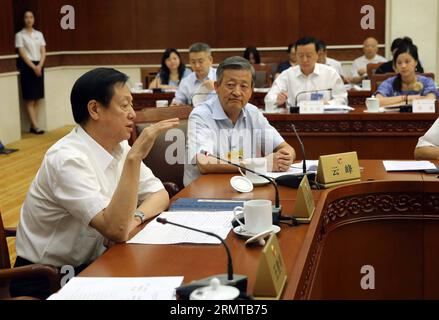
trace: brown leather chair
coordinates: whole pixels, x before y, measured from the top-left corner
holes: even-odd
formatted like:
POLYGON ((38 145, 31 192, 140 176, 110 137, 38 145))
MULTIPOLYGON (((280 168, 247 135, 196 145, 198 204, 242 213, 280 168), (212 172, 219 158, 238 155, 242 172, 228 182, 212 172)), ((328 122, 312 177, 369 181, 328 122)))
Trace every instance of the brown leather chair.
MULTIPOLYGON (((130 142, 132 144, 144 128, 156 122, 167 119, 177 117, 180 119, 180 126, 175 129, 180 129, 184 136, 183 145, 178 146, 178 163, 169 164, 165 159, 167 148, 175 143, 175 141, 165 141, 166 132, 159 136, 156 140, 151 150, 148 155, 144 160, 145 165, 152 170, 153 174, 162 181, 166 189, 171 197, 184 187, 183 182, 184 168, 184 164, 186 152, 185 146, 187 127, 187 120, 193 108, 189 106, 175 106, 177 107, 157 108, 148 108, 136 113, 135 126, 130 142)), ((183 136, 178 137, 183 139, 183 136)))
POLYGON ((271 65, 267 64, 254 64, 253 66, 255 70, 256 74, 256 78, 255 85, 256 88, 262 88, 271 87, 272 81, 272 72, 271 65))
MULTIPOLYGON (((51 292, 54 293, 60 289, 60 275, 57 269, 51 266, 38 264, 31 265, 14 268, 11 268, 10 260, 6 238, 16 236, 16 228, 4 228, 0 212, 0 299, 10 299, 9 286, 10 281, 14 280, 37 277, 48 277, 51 292)), ((31 297, 19 297, 26 299, 31 297)))
MULTIPOLYGON (((371 78, 371 89, 373 93, 376 92, 376 91, 381 83, 387 79, 396 75, 396 73, 387 73, 385 74, 373 74, 371 78)), ((432 78, 434 81, 435 77, 434 73, 418 73, 418 75, 423 75, 423 76, 432 78)))
POLYGON ((370 80, 375 73, 375 71, 384 63, 380 62, 382 63, 371 63, 367 64, 367 75, 370 80))
POLYGON ((141 81, 143 84, 143 88, 148 90, 149 84, 156 76, 160 68, 158 67, 150 67, 146 68, 141 68, 141 81))

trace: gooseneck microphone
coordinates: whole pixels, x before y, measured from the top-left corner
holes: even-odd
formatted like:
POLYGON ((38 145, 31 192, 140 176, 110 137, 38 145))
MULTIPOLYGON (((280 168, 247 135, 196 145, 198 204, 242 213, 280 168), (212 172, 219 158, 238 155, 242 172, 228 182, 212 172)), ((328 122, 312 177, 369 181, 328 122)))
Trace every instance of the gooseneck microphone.
POLYGON ((176 290, 177 295, 182 299, 188 299, 192 291, 200 287, 209 286, 212 279, 217 278, 221 284, 233 286, 237 288, 241 291, 246 292, 247 288, 247 276, 241 275, 234 275, 233 270, 233 266, 232 259, 229 248, 225 242, 221 237, 214 233, 194 228, 166 220, 168 219, 157 217, 156 221, 163 224, 168 224, 176 226, 182 228, 205 234, 216 238, 220 240, 222 244, 226 251, 227 257, 227 274, 223 274, 211 276, 203 279, 194 281, 188 284, 180 286, 176 290))
POLYGON ((329 89, 322 89, 306 90, 298 92, 295 97, 295 102, 294 106, 290 106, 290 112, 292 113, 296 113, 299 107, 298 104, 298 99, 302 94, 313 93, 317 93, 320 91, 327 91, 332 92, 332 88, 327 88, 329 89))
POLYGON ((183 225, 173 222, 166 220, 168 219, 157 217, 156 221, 163 224, 169 224, 177 226, 183 228, 191 230, 196 232, 203 233, 216 238, 220 240, 226 251, 227 255, 227 280, 231 281, 232 279, 233 281, 233 268, 232 259, 229 248, 221 237, 214 233, 197 229, 187 226, 183 225))
POLYGON ((216 159, 227 163, 234 166, 245 170, 255 174, 266 179, 267 180, 274 186, 275 190, 275 204, 272 209, 272 210, 274 217, 274 221, 278 221, 282 209, 280 203, 279 192, 278 187, 276 181, 272 178, 265 175, 252 170, 238 164, 225 159, 223 159, 215 155, 209 153, 206 151, 202 150, 199 152, 207 157, 211 156, 216 159))
POLYGON ((280 185, 282 185, 294 188, 298 188, 304 176, 306 175, 310 183, 313 183, 316 177, 315 173, 307 172, 306 161, 305 148, 295 127, 294 124, 290 124, 299 142, 301 148, 301 152, 303 161, 303 171, 301 174, 297 175, 290 174, 281 176, 277 178, 276 177, 276 182, 280 185))

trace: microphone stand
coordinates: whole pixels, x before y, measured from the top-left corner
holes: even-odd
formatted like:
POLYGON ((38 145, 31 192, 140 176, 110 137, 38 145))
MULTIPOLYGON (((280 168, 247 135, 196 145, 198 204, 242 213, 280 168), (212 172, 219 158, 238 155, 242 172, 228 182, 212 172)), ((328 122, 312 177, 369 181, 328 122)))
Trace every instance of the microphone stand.
POLYGON ((272 208, 272 212, 274 217, 274 221, 278 221, 281 214, 282 208, 280 204, 279 192, 278 187, 276 181, 272 178, 247 168, 240 165, 232 162, 228 160, 223 159, 215 155, 209 153, 205 151, 201 151, 201 153, 208 157, 209 156, 211 156, 218 160, 222 161, 234 166, 245 170, 255 174, 264 178, 267 180, 274 186, 275 190, 275 203, 272 208))
POLYGON ((303 172, 299 175, 294 175, 292 174, 280 176, 281 177, 276 178, 276 182, 281 185, 283 185, 294 188, 298 188, 302 180, 305 175, 307 176, 310 183, 311 184, 313 184, 316 177, 316 173, 307 173, 306 160, 305 150, 304 146, 296 129, 294 124, 290 124, 300 144, 303 161, 303 172))
POLYGON ((178 227, 209 235, 216 238, 220 240, 222 244, 226 251, 227 257, 227 274, 223 274, 211 276, 200 280, 194 281, 188 284, 176 288, 176 294, 183 299, 188 299, 191 292, 198 288, 210 285, 210 283, 213 278, 217 278, 221 284, 233 286, 237 288, 241 291, 246 292, 247 288, 247 276, 241 275, 234 275, 233 270, 233 266, 232 259, 229 248, 225 242, 221 237, 214 233, 198 229, 193 228, 188 226, 169 221, 167 219, 158 217, 156 221, 163 224, 167 224, 174 225, 178 227))

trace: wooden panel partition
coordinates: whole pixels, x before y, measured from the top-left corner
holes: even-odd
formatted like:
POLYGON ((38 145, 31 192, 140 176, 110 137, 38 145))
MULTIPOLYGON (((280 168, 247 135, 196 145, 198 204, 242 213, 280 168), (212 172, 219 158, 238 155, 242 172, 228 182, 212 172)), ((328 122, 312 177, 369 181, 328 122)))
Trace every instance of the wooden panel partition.
POLYGON ((305 241, 300 254, 304 260, 295 266, 289 288, 285 294, 298 299, 439 299, 437 268, 439 260, 439 184, 435 182, 411 181, 382 181, 348 185, 331 190, 322 196, 308 232, 309 237, 305 241), (374 282, 366 281, 374 287, 365 288, 361 281, 366 276, 374 282))

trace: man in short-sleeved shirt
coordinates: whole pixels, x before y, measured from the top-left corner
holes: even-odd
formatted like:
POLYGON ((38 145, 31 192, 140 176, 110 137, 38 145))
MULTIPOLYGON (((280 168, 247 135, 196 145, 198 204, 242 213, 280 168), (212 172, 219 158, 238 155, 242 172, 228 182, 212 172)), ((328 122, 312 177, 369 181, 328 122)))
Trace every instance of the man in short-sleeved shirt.
POLYGON ((271 126, 258 108, 248 103, 254 83, 254 69, 248 61, 241 57, 232 57, 223 61, 218 67, 217 76, 218 81, 214 84, 218 96, 212 98, 195 108, 189 117, 188 130, 188 162, 185 166, 184 184, 187 185, 204 173, 233 172, 237 171, 236 167, 219 162, 214 157, 206 157, 202 150, 233 162, 237 162, 241 159, 259 157, 267 157, 267 170, 278 171, 287 171, 295 157, 294 149, 288 145, 276 130, 271 126))
MULTIPOLYGON (((131 135, 135 115, 130 91, 126 84, 128 77, 116 70, 108 68, 98 68, 85 73, 75 82, 71 94, 72 111, 77 127, 48 150, 27 195, 21 211, 20 222, 17 229, 16 248, 17 256, 16 267, 35 263, 48 264, 58 268, 69 265, 79 271, 105 251, 104 239, 114 242, 123 242, 127 240, 131 231, 146 220, 163 211, 169 205, 169 197, 162 184, 142 162, 151 148, 157 136, 164 131, 178 124, 178 119, 162 121, 143 130, 130 149, 126 141, 131 135)), ((24 279, 11 284, 11 294, 47 297, 47 279, 24 279)))
POLYGON ((378 41, 374 38, 370 37, 365 40, 363 44, 363 49, 364 55, 354 60, 351 69, 351 74, 352 78, 350 79, 352 83, 361 83, 363 79, 367 78, 367 64, 373 63, 388 62, 382 55, 377 54, 378 50, 378 41))
POLYGON ((265 104, 266 110, 272 109, 280 106, 286 103, 290 106, 299 106, 300 101, 313 100, 322 100, 325 104, 342 105, 347 105, 347 93, 342 79, 338 73, 332 67, 317 63, 318 57, 318 44, 317 39, 306 37, 296 41, 296 53, 299 66, 292 67, 285 71, 274 81, 273 85, 265 97, 265 104))
POLYGON ((212 68, 212 64, 213 60, 210 46, 204 43, 194 43, 189 49, 189 62, 192 69, 193 73, 182 79, 173 99, 172 105, 194 105, 207 99, 214 95, 214 82, 216 79, 216 69, 212 68))

